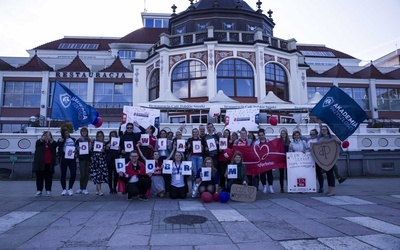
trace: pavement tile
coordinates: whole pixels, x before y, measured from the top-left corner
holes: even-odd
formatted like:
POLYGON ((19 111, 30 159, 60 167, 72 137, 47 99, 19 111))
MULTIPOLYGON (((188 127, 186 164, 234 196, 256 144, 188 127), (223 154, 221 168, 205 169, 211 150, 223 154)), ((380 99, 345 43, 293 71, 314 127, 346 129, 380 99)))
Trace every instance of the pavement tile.
POLYGON ((317 219, 317 221, 340 232, 348 236, 353 236, 366 235, 375 233, 375 231, 355 223, 349 221, 342 218, 329 218, 325 219, 323 218, 321 219, 317 219))
POLYGON ((41 248, 55 249, 63 247, 66 242, 74 235, 82 229, 82 226, 65 226, 61 227, 51 227, 44 230, 23 244, 22 243, 21 248, 34 249, 43 249, 41 248))
POLYGON ((209 245, 229 244, 233 244, 232 240, 227 236, 223 235, 205 234, 197 234, 199 233, 191 234, 185 234, 158 234, 152 235, 150 241, 150 245, 155 246, 191 246, 202 245, 202 246, 206 245, 211 246, 209 245))
POLYGON ((400 238, 389 235, 383 234, 376 234, 372 235, 358 236, 356 238, 379 249, 387 249, 398 250, 400 247, 400 238))
POLYGON ((151 234, 151 225, 127 225, 118 227, 112 235, 107 244, 107 247, 114 247, 127 248, 137 246, 148 246, 151 234), (126 237, 128 232, 129 232, 130 237, 126 237))
POLYGON ((369 228, 375 230, 379 232, 390 234, 400 234, 400 226, 395 225, 379 220, 369 217, 345 217, 344 219, 348 220, 352 222, 356 223, 369 228))
POLYGON ((231 238, 233 242, 237 243, 252 242, 256 242, 260 241, 263 242, 267 241, 271 241, 271 238, 253 224, 249 222, 223 222, 222 225, 226 232, 229 237, 231 238))
POLYGON ((90 211, 72 211, 66 213, 61 217, 50 225, 52 227, 75 226, 82 226, 93 216, 94 212, 90 211))
MULTIPOLYGON (((283 250, 285 249, 279 242, 275 241, 267 241, 265 242, 246 243, 238 243, 237 245, 239 249, 243 250, 247 250, 252 249, 256 250, 260 249, 261 250, 268 249, 279 250, 283 250)), ((233 249, 235 249, 234 247, 233 249)))
POLYGON ((319 238, 318 241, 319 241, 333 249, 338 250, 349 250, 347 249, 356 250, 375 250, 376 248, 357 239, 352 237, 331 237, 329 238, 319 238))
POLYGON ((119 221, 116 219, 118 222, 118 225, 123 226, 123 225, 140 224, 148 224, 150 223, 152 211, 146 210, 139 210, 135 211, 128 211, 124 212, 119 221))
POLYGON ((325 245, 317 240, 313 240, 312 239, 308 240, 299 240, 283 241, 279 243, 286 249, 291 250, 305 249, 310 250, 330 250, 331 248, 325 245))
POLYGON ((284 221, 273 218, 268 218, 268 220, 263 222, 255 222, 254 224, 264 232, 271 238, 276 241, 288 240, 299 239, 303 239, 312 238, 312 237, 304 232, 284 221))
POLYGON ((223 221, 248 221, 246 218, 237 211, 233 209, 228 209, 226 210, 211 210, 211 213, 216 217, 218 221, 222 222, 223 221))
POLYGON ((296 227, 300 230, 306 233, 314 238, 325 237, 340 236, 344 236, 341 232, 337 231, 326 225, 325 225, 313 220, 303 219, 297 219, 288 221, 286 221, 290 224, 296 227))
POLYGON ((1 243, 0 248, 3 249, 15 249, 37 235, 38 234, 46 229, 46 227, 16 227, 11 229, 4 233, 0 234, 0 241, 1 243))
POLYGON ((15 212, 11 212, 5 215, 0 218, 0 233, 6 232, 7 231, 11 229, 16 225, 40 213, 38 212, 33 212, 17 211, 13 211, 15 212))
POLYGON ((65 215, 65 212, 55 212, 51 211, 53 212, 41 212, 34 216, 25 220, 19 224, 17 225, 20 226, 49 226, 60 218, 65 215))

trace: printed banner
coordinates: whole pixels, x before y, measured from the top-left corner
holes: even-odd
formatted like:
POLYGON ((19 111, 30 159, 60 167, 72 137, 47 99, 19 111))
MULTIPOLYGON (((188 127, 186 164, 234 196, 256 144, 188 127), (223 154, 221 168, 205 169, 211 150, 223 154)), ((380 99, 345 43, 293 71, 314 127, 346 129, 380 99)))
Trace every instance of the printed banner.
POLYGON ((229 109, 226 111, 225 122, 225 129, 229 129, 232 132, 236 131, 240 131, 243 127, 245 127, 247 131, 258 131, 259 117, 259 112, 260 114, 259 108, 246 108, 244 109, 229 109))
MULTIPOLYGON (((159 135, 158 134, 159 123, 160 115, 160 110, 156 109, 152 109, 133 106, 123 106, 123 113, 121 129, 124 132, 126 129, 126 124, 129 123, 134 123, 135 121, 144 128, 146 128, 150 125, 153 125, 156 129, 154 133, 155 136, 159 135)), ((139 127, 138 129, 135 125, 132 132, 140 132, 139 127)))
POLYGON ((228 138, 224 138, 220 137, 219 140, 219 149, 222 150, 227 149, 228 145, 228 138))
POLYGON ((316 192, 316 176, 315 163, 312 156, 310 152, 303 153, 301 152, 288 152, 286 156, 287 158, 287 164, 288 192, 316 192))
POLYGON ((184 139, 180 139, 176 141, 178 142, 177 143, 176 148, 177 152, 185 152, 185 145, 186 141, 184 139))
POLYGON ((125 152, 128 153, 133 151, 134 149, 133 141, 124 141, 125 152))
POLYGON ((243 162, 246 166, 246 174, 254 176, 272 169, 281 168, 286 168, 286 156, 282 141, 278 138, 267 142, 268 143, 263 144, 254 146, 234 146, 232 151, 241 151, 243 158, 243 162))
POLYGON ((193 141, 192 144, 193 147, 192 150, 193 153, 202 153, 202 148, 201 141, 193 141))
POLYGON ((75 155, 74 150, 75 152, 75 147, 73 146, 66 146, 64 158, 67 159, 74 159, 75 155))
POLYGON ((190 161, 182 161, 183 168, 182 171, 182 175, 191 175, 192 173, 192 162, 190 161))
POLYGON ((231 164, 230 163, 227 167, 227 178, 230 179, 237 179, 238 177, 237 169, 237 165, 231 164))
POLYGON ((141 146, 149 146, 149 141, 150 139, 149 134, 141 134, 140 143, 141 141, 141 146))
POLYGON ((368 118, 368 117, 364 110, 347 94, 339 88, 334 85, 324 96, 310 112, 328 125, 333 132, 339 139, 343 141, 355 132, 361 122, 368 118))
POLYGON ((206 167, 202 167, 202 181, 211 181, 211 168, 206 167))

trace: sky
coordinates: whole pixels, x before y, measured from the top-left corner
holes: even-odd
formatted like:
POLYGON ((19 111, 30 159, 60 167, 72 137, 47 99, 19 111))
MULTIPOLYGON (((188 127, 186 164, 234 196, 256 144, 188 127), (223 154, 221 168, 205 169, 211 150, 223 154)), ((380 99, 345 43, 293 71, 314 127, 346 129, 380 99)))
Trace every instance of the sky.
MULTIPOLYGON (((27 50, 64 37, 71 36, 122 37, 143 26, 140 13, 146 10, 151 13, 172 13, 171 7, 174 3, 177 7, 177 13, 185 10, 190 4, 188 0, 56 0, 0 0, 0 57, 24 57, 28 56, 27 50)), ((279 38, 288 39, 294 38, 299 43, 323 44, 329 47, 343 52, 367 62, 378 58, 393 51, 400 47, 400 18, 398 14, 400 9, 400 0, 263 0, 261 8, 267 13, 270 8, 273 12, 272 17, 275 23, 274 36, 279 38)), ((246 0, 250 7, 257 9, 257 0, 246 0)))

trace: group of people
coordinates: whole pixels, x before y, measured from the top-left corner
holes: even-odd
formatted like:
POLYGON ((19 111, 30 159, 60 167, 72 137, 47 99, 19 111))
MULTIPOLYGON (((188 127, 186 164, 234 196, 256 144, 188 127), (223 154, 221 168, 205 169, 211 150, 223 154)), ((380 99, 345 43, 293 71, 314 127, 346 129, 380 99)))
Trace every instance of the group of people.
MULTIPOLYGON (((175 136, 171 133, 161 129, 155 136, 155 127, 151 125, 145 129, 136 122, 126 124, 126 131, 110 131, 109 140, 105 141, 104 131, 98 130, 94 139, 89 138, 87 128, 82 128, 78 139, 72 138, 67 130, 63 129, 59 140, 55 142, 49 131, 44 132, 42 137, 36 143, 36 149, 33 169, 36 173, 37 196, 41 196, 44 182, 47 197, 51 195, 52 177, 56 163, 57 152, 61 171, 60 181, 63 190, 61 195, 74 195, 73 189, 77 170, 77 156, 80 173, 80 185, 75 194, 89 194, 87 187, 90 178, 96 186, 96 195, 103 196, 102 183, 108 184, 110 194, 122 193, 127 195, 128 201, 136 197, 142 200, 146 200, 150 197, 164 197, 167 193, 171 199, 186 199, 189 189, 189 181, 192 186, 192 198, 204 192, 217 193, 221 190, 229 192, 232 184, 251 185, 258 187, 261 180, 263 193, 274 193, 272 169, 256 176, 247 175, 241 152, 236 150, 232 155, 219 147, 219 138, 226 138, 227 143, 226 147, 231 149, 235 146, 242 146, 261 145, 269 142, 262 128, 257 133, 257 137, 243 129, 238 133, 227 130, 217 133, 212 122, 192 129, 192 136, 185 141, 184 145, 180 145, 182 137, 181 131, 176 131, 175 136), (237 178, 229 180, 227 169, 228 164, 237 164, 237 178), (117 171, 115 159, 125 159, 124 171, 117 171), (153 171, 146 171, 145 163, 149 160, 154 160, 155 165, 153 171), (190 174, 184 173, 185 161, 191 161, 190 174), (67 168, 71 171, 68 186, 68 189, 66 185, 67 168), (204 178, 203 174, 206 169, 210 170, 210 177, 204 178), (141 139, 143 134, 147 134, 146 144, 141 139), (172 164, 165 164, 164 160, 171 160, 172 164)), ((300 131, 294 131, 290 141, 286 128, 280 131, 280 136, 286 152, 307 151, 310 147, 310 143, 333 137, 326 126, 321 126, 319 137, 316 129, 310 131, 310 138, 306 140, 301 136, 300 131)), ((326 172, 328 183, 328 196, 334 195, 335 180, 334 168, 326 172)), ((279 179, 281 192, 284 192, 285 168, 279 168, 279 179)), ((316 166, 320 192, 323 192, 323 172, 321 168, 316 166)))

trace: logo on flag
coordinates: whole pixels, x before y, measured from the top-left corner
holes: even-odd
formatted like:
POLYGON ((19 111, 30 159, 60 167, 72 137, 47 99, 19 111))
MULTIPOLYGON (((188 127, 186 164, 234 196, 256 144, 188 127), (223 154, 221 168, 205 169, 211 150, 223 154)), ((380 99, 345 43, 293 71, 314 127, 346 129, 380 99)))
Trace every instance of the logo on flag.
POLYGON ((87 104, 83 101, 64 85, 58 81, 55 81, 55 83, 52 101, 52 107, 50 117, 52 119, 64 120, 72 122, 74 127, 74 130, 78 130, 80 126, 85 126, 93 123, 98 116, 98 112, 94 108, 87 104))
POLYGON ((343 91, 334 85, 310 112, 321 120, 326 123, 340 140, 344 140, 354 133, 360 124, 362 122, 367 119, 367 115, 363 109, 348 95, 343 91))

